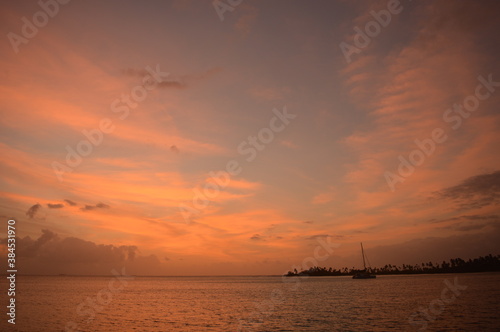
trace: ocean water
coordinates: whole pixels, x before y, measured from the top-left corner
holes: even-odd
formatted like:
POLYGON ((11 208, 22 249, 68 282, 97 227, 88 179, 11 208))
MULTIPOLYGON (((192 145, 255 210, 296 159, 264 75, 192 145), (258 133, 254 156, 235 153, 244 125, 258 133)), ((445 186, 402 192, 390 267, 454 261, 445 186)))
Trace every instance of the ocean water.
MULTIPOLYGON (((452 274, 384 276, 369 280, 354 280, 349 277, 282 278, 277 276, 195 277, 132 277, 120 280, 116 277, 38 276, 18 276, 16 298, 16 325, 8 324, 5 308, 0 328, 4 331, 262 331, 500 331, 499 311, 500 307, 500 273, 479 273, 475 274, 452 274)), ((1 284, 3 295, 7 285, 4 277, 1 284)), ((6 303, 6 296, 2 296, 2 308, 6 303)))

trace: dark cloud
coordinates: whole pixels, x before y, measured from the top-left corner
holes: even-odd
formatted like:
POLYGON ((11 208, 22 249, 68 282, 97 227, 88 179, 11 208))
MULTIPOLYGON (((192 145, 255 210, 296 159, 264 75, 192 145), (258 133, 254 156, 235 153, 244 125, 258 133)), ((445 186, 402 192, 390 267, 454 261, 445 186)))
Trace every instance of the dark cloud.
POLYGON ((38 211, 42 206, 38 203, 32 206, 27 210, 26 215, 30 218, 34 218, 34 217, 38 211))
POLYGON ((47 206, 48 208, 55 209, 59 209, 64 207, 64 205, 62 204, 54 204, 48 203, 47 206))
POLYGON ((460 217, 452 217, 454 218, 440 219, 432 219, 428 221, 431 223, 442 223, 450 221, 455 221, 460 220, 460 217))
POLYGON ((433 219, 429 221, 432 223, 442 223, 451 221, 470 220, 486 220, 497 219, 500 217, 497 215, 463 215, 461 216, 444 219, 439 220, 437 219, 433 219))
MULTIPOLYGON (((23 264, 23 269, 28 273, 45 273, 49 274, 62 273, 93 274, 109 274, 112 268, 116 268, 116 266, 133 265, 138 263, 142 266, 148 263, 158 266, 155 262, 157 258, 152 256, 144 257, 138 255, 139 249, 135 246, 124 245, 118 246, 110 244, 100 244, 73 237, 62 238, 50 230, 44 229, 41 236, 37 239, 33 239, 29 236, 17 239, 16 248, 17 257, 23 264)), ((0 245, 5 246, 8 238, 0 239, 0 245)))
POLYGON ((495 16, 500 10, 500 3, 497 1, 487 1, 483 2, 465 1, 461 2, 446 0, 438 2, 438 5, 432 5, 433 15, 433 19, 429 23, 431 30, 437 33, 444 28, 449 28, 466 33, 491 31, 492 26, 498 26, 498 21, 495 16))
POLYGON ((110 206, 106 204, 102 203, 99 203, 95 206, 98 208, 109 208, 110 206))
POLYGON ((75 206, 78 204, 70 200, 66 199, 63 201, 65 202, 70 206, 75 206))
POLYGON ((480 230, 490 226, 497 228, 500 228, 500 220, 496 220, 496 221, 485 222, 477 223, 464 223, 457 225, 456 224, 453 228, 458 231, 466 232, 471 231, 480 230))
POLYGON ((449 187, 434 193, 439 198, 452 200, 457 204, 459 208, 464 209, 480 208, 486 206, 500 204, 500 171, 496 171, 489 174, 484 174, 471 177, 465 180, 460 184, 455 186, 449 187))
MULTIPOLYGON (((179 79, 173 79, 165 80, 161 82, 156 85, 157 87, 162 88, 185 89, 189 87, 188 82, 193 82, 202 80, 207 79, 215 75, 221 71, 221 68, 215 67, 216 68, 211 68, 201 73, 181 76, 179 79)), ((142 78, 149 74, 148 70, 142 69, 128 68, 121 71, 125 75, 138 78, 142 78)))
MULTIPOLYGON (((185 82, 178 80, 174 80, 170 79, 172 80, 165 80, 156 85, 157 87, 164 88, 170 88, 183 89, 187 88, 187 84, 185 82)), ((140 69, 129 68, 122 70, 122 73, 128 76, 139 78, 142 78, 150 74, 147 70, 143 69, 140 69)))
MULTIPOLYGON (((372 266, 383 266, 386 264, 413 264, 430 261, 435 262, 440 262, 454 258, 459 257, 466 260, 470 258, 500 253, 500 243, 498 239, 500 236, 500 226, 498 224, 487 231, 468 233, 462 232, 458 235, 447 237, 431 237, 415 239, 398 244, 375 247, 371 247, 364 242, 365 253, 367 253, 372 266)), ((357 266, 362 266, 360 254, 350 257, 343 257, 335 264, 338 266, 347 266, 351 262, 358 262, 357 266)))
POLYGON ((183 89, 187 88, 187 84, 184 82, 172 80, 169 80, 165 81, 159 82, 157 86, 161 88, 172 88, 183 89))
POLYGON ((312 224, 315 222, 311 220, 307 221, 302 222, 308 224, 312 224))
POLYGON ((306 237, 306 239, 311 240, 315 240, 321 238, 328 238, 337 239, 341 239, 345 236, 341 235, 337 235, 321 234, 315 234, 317 235, 312 235, 308 237, 306 237))
POLYGON ((327 234, 315 234, 317 235, 312 235, 308 237, 306 237, 306 239, 313 240, 319 238, 325 238, 330 236, 327 234))
POLYGON ((36 257, 38 252, 43 245, 53 240, 57 240, 57 235, 51 231, 46 229, 42 229, 42 235, 36 240, 32 240, 29 236, 22 239, 17 243, 21 243, 17 248, 17 250, 19 257, 36 257))
POLYGON ((435 221, 432 223, 440 223, 451 222, 451 223, 440 228, 444 229, 450 229, 462 232, 474 231, 483 229, 489 227, 496 228, 500 228, 500 217, 497 215, 464 215, 457 217, 449 218, 442 220, 435 221))
MULTIPOLYGON (((174 220, 168 219, 143 218, 142 220, 146 221, 146 222, 158 227, 162 228, 164 232, 170 236, 171 236, 175 237, 184 235, 189 234, 189 231, 184 227, 180 227, 176 225, 174 220)), ((193 221, 191 224, 196 224, 200 226, 205 226, 202 224, 200 224, 193 221)), ((210 229, 214 229, 216 228, 212 228, 208 227, 210 229)))
POLYGON ((83 211, 89 211, 97 209, 102 209, 109 208, 110 206, 106 204, 102 203, 99 203, 95 205, 85 205, 84 207, 80 208, 83 211))
POLYGON ((171 147, 170 145, 170 151, 171 151, 177 154, 180 152, 176 145, 172 145, 171 147))
MULTIPOLYGON (((89 264, 112 263, 121 263, 127 261, 133 261, 136 257, 138 250, 137 246, 128 246, 124 245, 120 246, 99 244, 73 237, 60 238, 57 234, 47 229, 44 229, 41 236, 35 240, 28 236, 17 240, 16 252, 19 259, 27 259, 32 258, 38 261, 55 263, 59 265, 84 263, 89 264)), ((7 243, 7 239, 1 239, 0 244, 4 245, 7 243)))
POLYGON ((259 234, 255 234, 251 237, 249 238, 252 240, 258 241, 263 240, 263 237, 259 234))
POLYGON ((500 217, 497 215, 463 215, 465 216, 461 216, 461 218, 469 220, 486 220, 493 219, 497 219, 500 217))
POLYGON ((213 77, 215 75, 222 71, 223 70, 219 67, 215 67, 207 70, 206 71, 199 74, 189 75, 187 75, 183 77, 185 80, 192 81, 197 81, 202 80, 213 77))

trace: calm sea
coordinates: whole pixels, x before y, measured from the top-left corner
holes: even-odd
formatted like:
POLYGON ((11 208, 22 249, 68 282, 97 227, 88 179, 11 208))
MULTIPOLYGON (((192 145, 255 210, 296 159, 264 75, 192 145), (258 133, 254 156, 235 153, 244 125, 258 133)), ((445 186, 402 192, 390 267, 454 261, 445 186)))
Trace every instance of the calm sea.
MULTIPOLYGON (((500 273, 481 273, 477 274, 451 274, 396 276, 380 276, 374 280, 356 280, 346 277, 310 277, 305 279, 274 277, 140 277, 119 280, 115 277, 33 276, 18 276, 16 299, 16 325, 7 324, 5 298, 2 294, 2 321, 0 327, 2 331, 253 331, 413 331, 419 330, 438 331, 500 331, 499 311, 500 307, 500 273)), ((1 286, 5 296, 6 283, 4 276, 1 286)))

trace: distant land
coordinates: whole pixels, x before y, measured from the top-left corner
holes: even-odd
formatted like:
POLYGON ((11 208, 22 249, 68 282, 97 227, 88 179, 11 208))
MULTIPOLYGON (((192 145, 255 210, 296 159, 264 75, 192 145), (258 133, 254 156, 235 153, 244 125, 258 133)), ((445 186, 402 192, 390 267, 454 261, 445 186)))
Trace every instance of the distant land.
MULTIPOLYGON (((460 258, 450 259, 449 262, 444 261, 440 264, 430 262, 413 265, 409 265, 403 264, 402 266, 390 265, 386 265, 381 268, 367 268, 370 273, 378 275, 414 274, 456 273, 485 272, 493 272, 500 271, 500 255, 494 256, 490 254, 489 255, 467 260, 466 261, 460 258)), ((350 269, 346 267, 339 269, 313 266, 307 270, 297 271, 298 270, 290 271, 284 275, 289 277, 298 276, 343 276, 352 275, 364 271, 359 269, 350 269)))

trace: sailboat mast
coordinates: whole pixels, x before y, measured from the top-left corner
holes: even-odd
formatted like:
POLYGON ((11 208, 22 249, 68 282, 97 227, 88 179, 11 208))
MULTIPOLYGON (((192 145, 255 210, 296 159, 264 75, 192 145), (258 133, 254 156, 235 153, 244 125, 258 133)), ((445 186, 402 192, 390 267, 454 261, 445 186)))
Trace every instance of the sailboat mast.
POLYGON ((365 256, 363 246, 361 241, 361 247, 363 260, 364 270, 366 270, 365 256))

